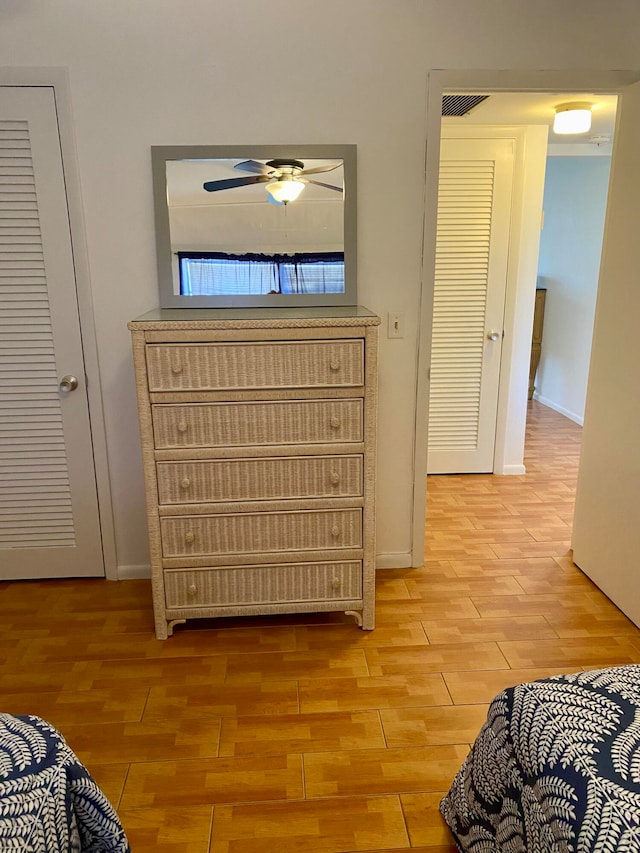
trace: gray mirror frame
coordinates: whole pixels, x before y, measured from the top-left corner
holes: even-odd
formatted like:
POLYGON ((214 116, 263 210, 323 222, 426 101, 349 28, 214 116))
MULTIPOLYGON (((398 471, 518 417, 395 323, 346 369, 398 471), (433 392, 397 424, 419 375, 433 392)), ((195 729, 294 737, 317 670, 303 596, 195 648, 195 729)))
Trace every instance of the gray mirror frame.
POLYGON ((159 292, 161 308, 186 308, 291 307, 357 305, 357 187, 356 144, 341 145, 269 145, 151 146, 159 292), (292 294, 244 296, 183 296, 174 293, 169 217, 166 187, 166 162, 171 160, 194 159, 236 159, 342 159, 344 163, 345 194, 344 211, 345 292, 338 294, 292 294))

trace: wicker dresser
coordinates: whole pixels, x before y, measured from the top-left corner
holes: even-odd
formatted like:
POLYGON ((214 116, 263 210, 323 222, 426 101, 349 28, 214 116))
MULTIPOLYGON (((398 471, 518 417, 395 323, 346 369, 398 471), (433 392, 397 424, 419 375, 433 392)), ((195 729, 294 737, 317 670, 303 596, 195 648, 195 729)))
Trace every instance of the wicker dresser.
POLYGON ((173 626, 191 618, 338 610, 350 613, 364 630, 374 628, 374 510, 377 329, 379 318, 359 306, 323 309, 157 310, 131 322, 146 488, 156 634, 162 640, 172 633, 173 626))

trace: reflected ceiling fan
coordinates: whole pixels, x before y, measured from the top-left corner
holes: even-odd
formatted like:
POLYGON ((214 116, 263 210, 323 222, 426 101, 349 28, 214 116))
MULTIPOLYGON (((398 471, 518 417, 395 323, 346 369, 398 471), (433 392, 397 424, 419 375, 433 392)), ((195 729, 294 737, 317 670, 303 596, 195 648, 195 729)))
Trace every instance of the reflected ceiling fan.
POLYGON ((291 159, 274 159, 264 163, 253 160, 247 160, 236 164, 234 168, 243 171, 255 173, 249 176, 211 181, 203 183, 203 187, 208 193, 265 182, 269 201, 282 206, 296 200, 304 188, 305 184, 309 183, 342 193, 344 188, 310 179, 305 176, 331 171, 341 166, 342 162, 334 163, 307 169, 302 161, 291 159))

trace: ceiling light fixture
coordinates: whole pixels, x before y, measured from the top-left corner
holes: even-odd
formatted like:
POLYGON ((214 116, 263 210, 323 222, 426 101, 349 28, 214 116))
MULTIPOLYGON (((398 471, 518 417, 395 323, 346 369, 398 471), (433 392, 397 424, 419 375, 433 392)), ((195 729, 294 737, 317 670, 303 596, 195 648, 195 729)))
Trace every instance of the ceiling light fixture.
POLYGON ((555 109, 556 112, 553 125, 553 132, 557 134, 577 134, 589 131, 591 124, 591 111, 592 105, 589 103, 578 102, 559 104, 555 109))
POLYGON ((281 203, 285 205, 297 199, 304 188, 305 184, 303 181, 299 180, 292 175, 286 174, 282 174, 279 180, 270 182, 265 187, 266 190, 276 202, 281 203))

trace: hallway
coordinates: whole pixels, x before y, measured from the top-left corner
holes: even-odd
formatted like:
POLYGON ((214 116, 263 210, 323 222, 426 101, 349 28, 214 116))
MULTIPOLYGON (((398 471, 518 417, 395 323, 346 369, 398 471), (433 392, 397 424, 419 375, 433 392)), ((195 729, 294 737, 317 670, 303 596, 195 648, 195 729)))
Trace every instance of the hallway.
MULTIPOLYGON (((564 565, 572 565, 569 554, 574 500, 580 452, 581 427, 563 416, 533 400, 529 404, 525 449, 526 476, 465 475, 431 475, 428 480, 426 560, 486 560, 527 559, 531 567, 554 570, 558 559, 564 565), (536 559, 542 560, 536 564, 529 562, 536 559)), ((509 565, 502 562, 493 566, 483 566, 482 572, 504 574, 509 565)), ((513 564, 514 569, 522 568, 521 564, 513 564)))

